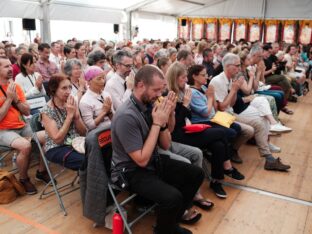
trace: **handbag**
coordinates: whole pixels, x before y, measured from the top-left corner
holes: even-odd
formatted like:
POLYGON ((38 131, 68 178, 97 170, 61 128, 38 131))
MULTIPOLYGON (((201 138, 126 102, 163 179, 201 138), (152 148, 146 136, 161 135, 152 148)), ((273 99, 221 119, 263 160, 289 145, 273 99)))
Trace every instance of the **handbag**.
POLYGON ((211 128, 211 126, 207 124, 189 124, 191 125, 187 125, 182 128, 185 130, 185 133, 194 133, 201 132, 208 128, 211 128))
POLYGON ((235 116, 227 112, 217 111, 217 112, 213 118, 210 121, 214 123, 218 124, 227 128, 230 128, 231 124, 233 124, 236 118, 235 116))
POLYGON ((73 149, 79 153, 84 154, 85 154, 85 137, 75 137, 72 141, 72 145, 73 149))
POLYGON ((1 170, 0 171, 0 204, 7 204, 13 201, 17 198, 18 195, 23 195, 25 194, 25 190, 23 186, 16 178, 14 174, 7 171, 1 170))

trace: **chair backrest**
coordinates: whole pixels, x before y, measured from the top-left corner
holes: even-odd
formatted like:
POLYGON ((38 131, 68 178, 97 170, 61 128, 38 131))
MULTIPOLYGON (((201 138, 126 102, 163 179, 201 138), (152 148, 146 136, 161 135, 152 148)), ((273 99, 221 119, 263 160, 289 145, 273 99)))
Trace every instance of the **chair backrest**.
POLYGON ((34 133, 40 131, 44 130, 44 129, 40 121, 39 122, 40 113, 37 113, 33 115, 32 116, 30 120, 30 124, 31 128, 34 133))
POLYGON ((46 95, 37 95, 39 96, 35 96, 27 98, 27 102, 30 106, 30 110, 31 114, 32 115, 39 112, 46 104, 49 100, 50 98, 46 95))
MULTIPOLYGON (((112 130, 108 129, 103 131, 98 135, 98 143, 101 149, 104 161, 106 172, 109 173, 111 168, 112 149, 112 142, 111 135, 111 131, 112 130)), ((107 176, 110 177, 110 175, 107 176)))

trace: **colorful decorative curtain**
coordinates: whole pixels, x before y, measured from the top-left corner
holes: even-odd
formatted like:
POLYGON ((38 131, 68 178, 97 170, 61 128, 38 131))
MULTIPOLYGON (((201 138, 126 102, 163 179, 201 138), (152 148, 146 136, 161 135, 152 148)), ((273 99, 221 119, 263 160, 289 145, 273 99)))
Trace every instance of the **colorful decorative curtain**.
POLYGON ((265 29, 264 42, 267 43, 272 43, 278 41, 279 23, 280 23, 279 20, 265 20, 265 29))
POLYGON ((291 44, 295 42, 296 36, 296 21, 294 20, 283 20, 285 21, 281 21, 282 25, 282 41, 285 41, 286 43, 291 44))
POLYGON ((257 41, 261 41, 262 37, 262 25, 263 21, 259 19, 249 19, 248 22, 248 41, 252 42, 257 41))
POLYGON ((220 20, 219 18, 219 40, 222 41, 226 40, 227 39, 231 39, 232 25, 232 19, 225 18, 221 18, 220 20))
POLYGON ((218 30, 217 25, 217 19, 215 18, 206 18, 205 20, 206 36, 207 40, 210 41, 217 41, 218 38, 217 37, 218 33, 217 35, 218 30))
POLYGON ((193 18, 192 21, 192 40, 199 40, 204 37, 204 19, 200 18, 193 18))
POLYGON ((191 23, 189 19, 185 17, 182 17, 178 19, 178 37, 181 38, 189 40, 190 38, 190 25, 191 23), (185 20, 186 21, 186 25, 184 26, 182 26, 182 20, 185 20))
POLYGON ((312 43, 312 20, 304 20, 299 22, 299 42, 306 45, 307 44, 312 43))
POLYGON ((234 41, 240 41, 238 40, 242 39, 246 40, 247 38, 247 20, 245 19, 235 19, 234 22, 234 41))

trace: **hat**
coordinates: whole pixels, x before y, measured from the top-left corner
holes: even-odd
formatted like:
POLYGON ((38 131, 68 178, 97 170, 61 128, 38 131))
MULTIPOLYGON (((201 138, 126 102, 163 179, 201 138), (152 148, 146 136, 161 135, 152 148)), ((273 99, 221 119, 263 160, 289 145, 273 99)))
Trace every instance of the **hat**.
POLYGON ((104 72, 100 67, 96 66, 91 66, 87 68, 84 73, 85 79, 86 81, 90 81, 91 80, 102 73, 104 73, 104 72))

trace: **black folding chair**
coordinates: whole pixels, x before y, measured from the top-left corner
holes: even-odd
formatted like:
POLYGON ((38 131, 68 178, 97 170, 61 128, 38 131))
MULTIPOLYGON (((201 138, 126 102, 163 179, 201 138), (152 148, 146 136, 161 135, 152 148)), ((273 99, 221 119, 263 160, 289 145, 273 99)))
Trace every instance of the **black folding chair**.
MULTIPOLYGON (((125 228, 129 234, 132 234, 131 227, 138 221, 155 208, 156 204, 154 204, 143 211, 136 217, 132 220, 130 221, 129 222, 124 214, 125 209, 125 205, 134 199, 137 195, 138 194, 132 194, 122 201, 119 202, 117 199, 117 195, 121 192, 126 191, 118 185, 117 184, 112 182, 110 177, 110 173, 112 153, 112 148, 111 133, 110 129, 109 129, 102 131, 98 136, 98 143, 102 150, 102 152, 104 159, 105 168, 107 173, 108 181, 108 187, 109 193, 111 196, 114 202, 113 208, 110 210, 115 210, 117 209, 122 218, 125 228)), ((86 146, 88 144, 87 140, 86 142, 86 146)))
POLYGON ((79 185, 78 187, 74 187, 74 185, 78 177, 78 175, 76 175, 74 179, 69 183, 62 185, 57 185, 55 179, 59 177, 66 169, 67 168, 62 167, 62 168, 59 172, 54 175, 52 173, 49 167, 49 163, 47 159, 37 136, 36 132, 38 132, 44 130, 43 126, 39 120, 39 113, 35 113, 32 117, 30 121, 30 125, 33 133, 33 138, 38 146, 40 155, 43 161, 47 171, 50 178, 50 182, 47 184, 45 186, 41 192, 39 198, 40 199, 53 193, 56 195, 60 206, 65 216, 67 215, 67 212, 64 205, 62 200, 62 196, 79 189, 79 185), (52 185, 53 189, 49 191, 47 191, 50 185, 52 185), (64 190, 70 188, 72 188, 71 189, 61 193, 60 192, 64 190))

